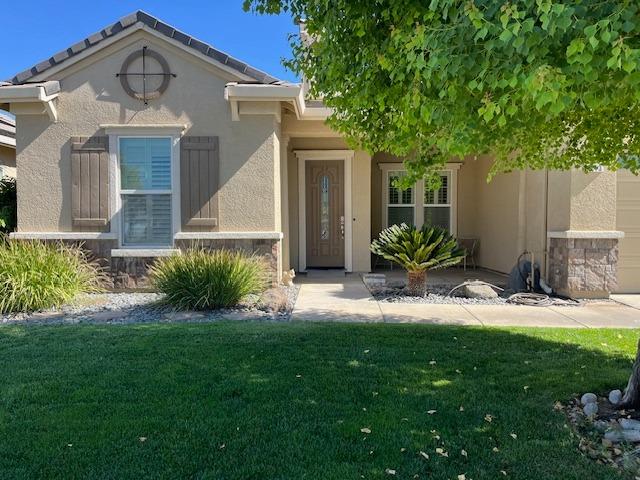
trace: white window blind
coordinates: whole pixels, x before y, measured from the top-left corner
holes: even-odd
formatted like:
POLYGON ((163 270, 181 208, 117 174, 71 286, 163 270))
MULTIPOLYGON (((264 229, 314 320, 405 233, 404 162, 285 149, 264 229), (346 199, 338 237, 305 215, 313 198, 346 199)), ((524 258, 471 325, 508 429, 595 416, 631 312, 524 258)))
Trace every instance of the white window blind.
POLYGON ((450 172, 441 173, 441 186, 437 191, 429 190, 425 190, 424 197, 424 223, 427 224, 444 228, 449 231, 451 230, 450 220, 451 218, 450 179, 451 181, 450 172))
POLYGON ((124 246, 170 246, 172 242, 172 230, 171 201, 172 192, 171 175, 171 138, 120 138, 120 165, 122 208, 123 234, 122 242, 124 246))
POLYGON ((387 177, 387 222, 388 226, 405 223, 412 226, 415 222, 414 215, 415 204, 414 199, 415 189, 412 187, 405 190, 401 190, 395 186, 395 182, 407 174, 402 171, 389 171, 387 177))

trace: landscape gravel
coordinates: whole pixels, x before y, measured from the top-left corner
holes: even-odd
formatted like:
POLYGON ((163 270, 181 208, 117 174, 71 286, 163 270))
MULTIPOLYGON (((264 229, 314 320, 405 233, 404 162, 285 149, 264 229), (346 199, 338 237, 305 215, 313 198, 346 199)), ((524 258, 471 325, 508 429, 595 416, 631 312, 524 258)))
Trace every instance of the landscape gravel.
POLYGON ((452 304, 467 305, 502 305, 507 303, 506 300, 508 296, 501 292, 496 298, 486 299, 469 298, 457 295, 455 291, 450 297, 448 294, 456 285, 438 284, 440 285, 429 285, 427 294, 421 297, 408 295, 403 285, 388 285, 384 287, 369 287, 370 292, 376 300, 381 302, 396 303, 452 304))
POLYGON ((266 320, 289 321, 300 287, 294 285, 290 287, 280 287, 287 299, 286 309, 278 313, 269 309, 268 305, 262 304, 260 295, 250 296, 241 304, 233 308, 204 311, 177 311, 162 303, 163 295, 156 293, 104 293, 83 295, 73 302, 58 309, 28 313, 8 314, 0 315, 0 324, 76 324, 81 323, 104 324, 125 324, 167 322, 206 322, 222 320, 266 320))

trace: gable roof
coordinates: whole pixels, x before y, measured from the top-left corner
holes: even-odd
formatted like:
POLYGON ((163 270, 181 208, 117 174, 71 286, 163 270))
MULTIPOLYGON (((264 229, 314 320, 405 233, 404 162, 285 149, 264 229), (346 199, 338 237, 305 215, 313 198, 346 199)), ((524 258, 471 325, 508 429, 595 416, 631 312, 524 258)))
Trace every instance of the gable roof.
POLYGON ((77 43, 13 77, 10 82, 16 84, 27 82, 34 77, 53 67, 61 64, 80 53, 90 49, 107 39, 121 32, 134 26, 140 22, 167 37, 175 40, 194 50, 211 58, 242 74, 254 79, 258 83, 265 84, 280 83, 278 79, 239 60, 213 47, 182 32, 141 10, 128 15, 111 25, 77 43))

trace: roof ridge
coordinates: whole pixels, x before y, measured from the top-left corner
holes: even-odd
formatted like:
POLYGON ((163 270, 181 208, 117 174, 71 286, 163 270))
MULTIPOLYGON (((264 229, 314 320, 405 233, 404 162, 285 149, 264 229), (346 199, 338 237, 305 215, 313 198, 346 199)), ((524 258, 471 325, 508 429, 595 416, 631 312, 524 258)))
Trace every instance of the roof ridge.
POLYGON ((143 10, 139 9, 125 16, 114 23, 87 37, 75 44, 26 70, 15 75, 9 82, 14 83, 23 83, 37 75, 53 67, 61 64, 72 57, 129 28, 140 22, 167 37, 173 39, 194 50, 227 66, 241 73, 250 77, 259 83, 268 84, 279 82, 279 79, 215 48, 209 44, 187 34, 164 22, 143 10))

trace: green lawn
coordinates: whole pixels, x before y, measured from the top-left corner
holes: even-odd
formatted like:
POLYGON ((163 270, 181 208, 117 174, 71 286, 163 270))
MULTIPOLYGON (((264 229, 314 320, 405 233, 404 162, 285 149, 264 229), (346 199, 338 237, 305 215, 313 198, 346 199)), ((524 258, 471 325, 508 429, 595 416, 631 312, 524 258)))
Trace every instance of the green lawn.
POLYGON ((554 402, 588 390, 604 391, 625 384, 639 331, 598 330, 492 329, 398 325, 218 323, 214 324, 167 324, 136 326, 0 327, 0 478, 77 478, 318 479, 403 478, 457 479, 460 473, 473 480, 508 478, 519 479, 619 479, 615 471, 592 462, 580 454, 561 413, 554 411, 554 402), (448 457, 435 453, 441 447, 448 457), (384 470, 396 470, 395 478, 384 470))

